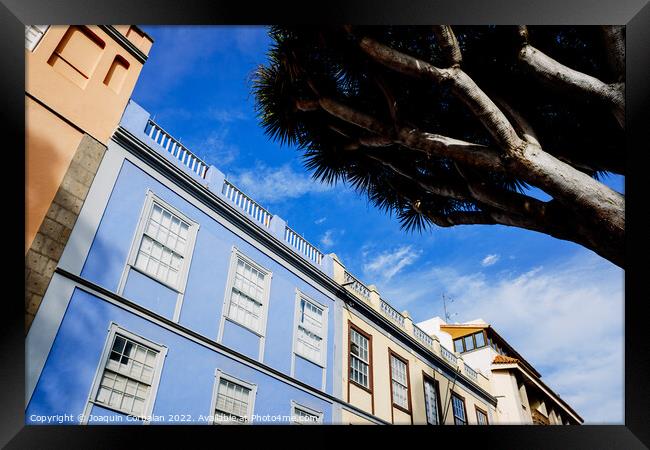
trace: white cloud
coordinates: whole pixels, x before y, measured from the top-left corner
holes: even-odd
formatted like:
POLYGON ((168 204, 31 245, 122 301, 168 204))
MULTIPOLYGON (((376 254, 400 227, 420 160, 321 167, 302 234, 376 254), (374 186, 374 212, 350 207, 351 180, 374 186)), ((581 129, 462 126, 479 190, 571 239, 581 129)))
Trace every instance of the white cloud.
POLYGON ((318 225, 323 223, 328 219, 325 217, 321 217, 323 218, 320 218, 314 221, 314 223, 318 225))
POLYGON ((332 247, 334 244, 333 235, 332 237, 333 233, 334 230, 327 230, 323 236, 321 237, 320 242, 324 247, 332 247))
POLYGON ((459 322, 482 318, 489 323, 543 375, 543 380, 574 408, 589 423, 623 423, 623 271, 590 252, 580 250, 574 257, 554 265, 533 268, 519 273, 506 272, 490 277, 481 272, 464 273, 452 268, 428 265, 412 271, 404 271, 383 286, 379 286, 381 293, 399 309, 408 309, 417 321, 443 315, 440 297, 443 292, 455 299, 450 309, 450 313, 458 313, 454 320, 459 322))
POLYGON ((414 263, 419 257, 421 252, 412 249, 412 246, 402 246, 391 252, 384 252, 376 256, 363 266, 364 273, 370 278, 380 276, 384 281, 388 281, 406 267, 414 263))
POLYGON ((321 183, 317 181, 312 180, 306 172, 297 172, 288 164, 277 167, 269 167, 263 164, 259 163, 252 169, 245 169, 232 177, 233 182, 247 194, 256 201, 273 203, 289 199, 295 199, 307 194, 324 192, 330 190, 330 186, 321 183))
POLYGON ((239 148, 228 140, 229 128, 223 127, 213 131, 202 139, 188 143, 187 148, 196 154, 208 163, 213 165, 221 169, 233 162, 239 156, 239 148))
POLYGON ((214 108, 209 108, 204 114, 207 119, 213 119, 222 124, 225 123, 229 123, 237 121, 247 120, 249 117, 240 109, 214 108))
POLYGON ((499 261, 500 257, 498 254, 490 254, 484 257, 480 264, 484 267, 487 267, 493 265, 497 262, 499 261))

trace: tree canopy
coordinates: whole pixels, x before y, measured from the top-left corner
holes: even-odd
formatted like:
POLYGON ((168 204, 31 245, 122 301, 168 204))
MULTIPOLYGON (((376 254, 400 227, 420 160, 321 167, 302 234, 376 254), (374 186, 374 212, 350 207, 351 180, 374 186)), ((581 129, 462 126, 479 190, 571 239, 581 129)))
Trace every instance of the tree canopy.
POLYGON ((524 228, 581 244, 623 268, 624 264, 624 196, 601 182, 604 173, 625 174, 624 103, 624 27, 512 26, 345 26, 337 27, 271 27, 272 42, 266 65, 258 67, 252 83, 262 127, 273 140, 298 148, 314 178, 326 183, 347 182, 381 209, 395 214, 405 229, 414 230, 470 224, 499 224, 524 228), (532 188, 540 189, 546 196, 534 195, 532 188))

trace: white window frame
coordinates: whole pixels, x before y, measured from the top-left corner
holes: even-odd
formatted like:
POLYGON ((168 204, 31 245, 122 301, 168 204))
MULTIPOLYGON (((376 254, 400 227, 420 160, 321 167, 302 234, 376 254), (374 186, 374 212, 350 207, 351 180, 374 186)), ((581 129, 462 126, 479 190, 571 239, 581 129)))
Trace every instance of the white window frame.
POLYGON ((425 377, 423 379, 423 384, 425 413, 426 421, 428 425, 441 425, 442 421, 440 408, 441 402, 439 389, 438 388, 439 385, 440 384, 429 378, 425 377), (427 385, 430 386, 435 397, 434 399, 433 405, 429 405, 429 399, 427 395, 427 385), (433 409, 434 407, 436 415, 435 419, 437 423, 432 423, 429 417, 429 409, 433 409))
POLYGON ((199 227, 199 223, 193 220, 155 194, 151 189, 147 189, 139 220, 132 241, 127 259, 118 287, 117 294, 122 295, 125 288, 129 273, 132 269, 178 293, 177 294, 177 300, 172 321, 178 322, 187 282, 188 276, 199 227), (143 236, 151 214, 154 204, 156 204, 162 208, 177 216, 185 222, 189 224, 187 244, 186 245, 186 253, 183 257, 183 262, 178 274, 177 285, 175 286, 168 283, 147 272, 136 267, 135 264, 143 236))
POLYGON ((323 423, 323 418, 324 414, 323 411, 319 411, 299 403, 294 400, 291 400, 291 420, 292 424, 307 425, 319 425, 323 423), (309 414, 316 416, 317 418, 316 422, 312 423, 302 422, 296 419, 298 416, 295 409, 299 409, 309 414))
POLYGON ((260 338, 258 361, 262 362, 263 358, 270 294, 272 276, 272 272, 254 261, 235 246, 232 246, 228 275, 224 295, 224 299, 218 333, 217 342, 221 344, 223 337, 223 333, 226 320, 249 331, 260 338), (262 301, 262 310, 260 320, 260 330, 255 330, 231 318, 229 313, 232 289, 234 285, 235 276, 237 263, 239 259, 250 265, 257 270, 264 274, 265 279, 264 284, 264 293, 262 301))
POLYGON ((404 409, 410 411, 410 386, 408 362, 401 358, 391 351, 389 356, 391 391, 391 405, 399 407, 404 409), (396 394, 393 383, 395 383, 402 387, 406 390, 406 406, 401 405, 396 402, 396 394), (393 360, 400 364, 403 364, 404 368, 404 384, 396 378, 395 370, 393 370, 393 360))
MULTIPOLYGON (((224 425, 228 423, 221 423, 216 421, 216 406, 219 386, 222 378, 232 383, 240 385, 250 390, 250 400, 248 404, 245 424, 251 424, 251 423, 257 391, 257 385, 253 383, 250 383, 234 376, 225 373, 220 369, 215 369, 215 379, 212 396, 211 405, 211 410, 208 417, 213 417, 212 424, 224 425)), ((231 424, 237 424, 239 423, 233 422, 231 424)))
POLYGON ((150 387, 150 392, 142 414, 138 417, 145 423, 149 423, 156 398, 164 361, 167 355, 167 347, 163 345, 151 341, 143 337, 133 333, 120 326, 116 322, 111 322, 108 329, 108 333, 100 359, 98 363, 88 398, 83 413, 81 424, 87 424, 91 410, 94 405, 123 414, 130 414, 110 406, 96 401, 100 385, 112 347, 114 339, 116 334, 149 348, 159 353, 156 359, 156 364, 150 387))
POLYGON ((41 41, 44 36, 49 29, 50 25, 25 25, 25 32, 26 36, 25 43, 25 47, 28 51, 33 52, 41 41), (37 37, 33 40, 27 40, 27 34, 29 30, 34 30, 37 37))
MULTIPOLYGON (((293 341, 292 350, 294 354, 315 364, 326 370, 327 362, 328 312, 328 307, 306 295, 298 289, 296 289, 294 316, 293 341), (322 318, 322 326, 319 334, 315 333, 321 338, 321 351, 320 360, 313 359, 313 358, 298 352, 297 347, 298 333, 298 329, 300 325, 300 315, 301 311, 300 307, 302 300, 313 305, 323 311, 322 318)), ((313 332, 312 330, 308 329, 308 331, 313 332)))

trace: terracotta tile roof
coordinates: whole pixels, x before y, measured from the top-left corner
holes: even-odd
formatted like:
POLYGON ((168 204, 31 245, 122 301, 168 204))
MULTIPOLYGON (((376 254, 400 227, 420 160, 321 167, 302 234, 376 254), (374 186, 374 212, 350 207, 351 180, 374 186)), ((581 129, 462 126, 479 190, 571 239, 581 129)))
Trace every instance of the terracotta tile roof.
POLYGON ((520 361, 516 358, 514 358, 502 355, 496 355, 493 361, 493 364, 506 364, 517 363, 520 361))

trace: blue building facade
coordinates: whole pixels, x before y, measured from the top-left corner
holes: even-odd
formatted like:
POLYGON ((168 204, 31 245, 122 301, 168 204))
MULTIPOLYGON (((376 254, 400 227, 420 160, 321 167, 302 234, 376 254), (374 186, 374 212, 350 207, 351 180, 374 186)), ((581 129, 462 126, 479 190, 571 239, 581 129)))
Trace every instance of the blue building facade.
MULTIPOLYGON (((218 169, 203 162, 152 120, 149 113, 131 100, 112 138, 26 339, 26 424, 99 424, 348 423, 390 423, 392 415, 386 413, 384 418, 371 407, 350 398, 349 377, 354 350, 347 334, 350 310, 389 340, 394 348, 417 356, 429 373, 445 378, 444 386, 461 386, 484 404, 497 404, 482 381, 467 367, 445 358, 432 336, 425 336, 409 321, 346 271, 336 256, 321 253, 276 215, 271 214, 226 179, 218 169)), ((374 391, 392 395, 392 372, 377 366, 374 391)), ((425 422, 425 399, 413 400, 425 422)), ((421 383, 423 375, 415 374, 415 383, 421 383)))
POLYGON ((340 370, 336 315, 341 302, 331 279, 332 259, 318 251, 289 228, 282 219, 267 212, 227 181, 215 167, 206 165, 149 119, 149 114, 131 101, 106 153, 72 235, 27 338, 26 423, 44 423, 43 417, 64 415, 66 423, 150 423, 244 421, 251 423, 283 423, 299 420, 327 423, 336 422, 341 386, 334 373, 340 370))

